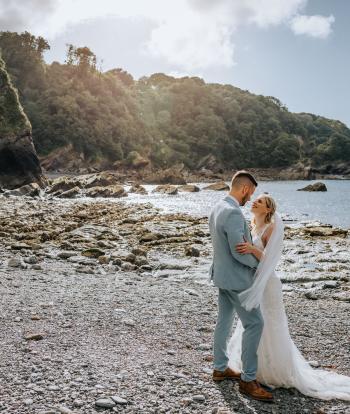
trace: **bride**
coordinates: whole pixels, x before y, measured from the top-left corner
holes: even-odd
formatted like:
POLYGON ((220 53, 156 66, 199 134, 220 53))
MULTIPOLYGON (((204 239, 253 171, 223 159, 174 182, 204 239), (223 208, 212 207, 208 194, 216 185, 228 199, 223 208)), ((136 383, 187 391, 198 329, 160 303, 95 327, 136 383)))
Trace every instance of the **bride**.
MULTIPOLYGON (((283 223, 276 211, 275 201, 268 195, 264 194, 256 199, 252 205, 253 220, 252 225, 253 244, 246 242, 237 245, 236 250, 242 254, 253 254, 260 261, 252 287, 240 293, 241 304, 248 310, 260 306, 264 321, 264 328, 258 350, 258 362, 257 381, 273 388, 278 387, 294 387, 305 395, 325 400, 336 399, 350 400, 350 377, 324 370, 313 369, 304 358, 294 343, 290 335, 283 301, 282 284, 274 271, 283 249, 283 223)), ((241 371, 241 348, 243 328, 239 320, 228 347, 229 361, 229 367, 236 371, 241 371)))

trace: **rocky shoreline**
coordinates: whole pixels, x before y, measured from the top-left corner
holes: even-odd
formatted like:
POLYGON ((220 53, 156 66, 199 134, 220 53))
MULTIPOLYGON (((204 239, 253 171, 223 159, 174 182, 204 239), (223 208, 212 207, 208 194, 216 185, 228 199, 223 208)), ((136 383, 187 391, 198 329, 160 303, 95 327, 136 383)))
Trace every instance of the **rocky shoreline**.
MULTIPOLYGON (((59 170, 49 169, 44 172, 49 178, 56 178, 63 175, 72 176, 77 176, 109 173, 115 175, 118 179, 119 184, 124 184, 130 182, 134 182, 146 184, 168 184, 183 185, 187 183, 202 183, 222 181, 230 182, 235 169, 225 170, 220 168, 216 160, 209 157, 208 162, 204 162, 201 168, 194 170, 189 170, 182 164, 176 165, 171 168, 165 169, 156 169, 148 164, 139 164, 128 166, 120 164, 114 167, 107 168, 93 167, 58 169, 59 170)), ((350 179, 350 166, 347 164, 311 166, 300 163, 290 167, 284 168, 247 168, 248 171, 254 174, 258 181, 297 180, 321 180, 325 179, 330 180, 346 180, 350 179)))
MULTIPOLYGON (((193 217, 183 214, 164 214, 149 204, 135 205, 119 201, 57 198, 51 195, 35 198, 0 195, 0 279, 2 338, 0 360, 0 412, 21 414, 28 413, 40 414, 117 412, 130 413, 223 413, 345 413, 350 411, 349 402, 321 401, 305 397, 295 390, 275 390, 276 404, 268 405, 248 400, 238 393, 237 385, 227 381, 217 386, 211 380, 212 358, 211 347, 216 315, 216 290, 207 284, 207 270, 212 256, 206 218, 193 217)), ((293 338, 304 355, 316 366, 350 375, 350 359, 348 348, 350 293, 349 237, 347 231, 326 226, 307 226, 287 229, 283 259, 279 267, 284 284, 285 302, 293 338)))

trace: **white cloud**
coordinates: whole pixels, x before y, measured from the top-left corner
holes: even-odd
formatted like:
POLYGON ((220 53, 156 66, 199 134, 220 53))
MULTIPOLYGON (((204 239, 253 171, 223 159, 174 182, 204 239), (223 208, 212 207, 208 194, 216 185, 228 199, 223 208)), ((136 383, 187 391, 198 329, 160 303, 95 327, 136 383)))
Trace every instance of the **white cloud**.
POLYGON ((291 28, 295 34, 300 35, 307 35, 312 37, 319 38, 323 39, 328 37, 332 31, 332 24, 334 23, 335 19, 333 15, 327 17, 319 15, 308 16, 304 15, 296 15, 291 21, 291 28))
POLYGON ((223 67, 231 67, 233 64, 233 56, 234 46, 231 41, 231 32, 230 27, 218 25, 215 21, 206 21, 205 25, 202 19, 195 18, 188 19, 184 18, 181 24, 181 30, 177 21, 168 21, 160 24, 151 34, 151 38, 147 43, 147 50, 155 56, 165 58, 168 62, 176 67, 182 67, 188 71, 194 73, 202 68, 206 68, 219 65, 223 67))
MULTIPOLYGON (((253 25, 263 28, 283 24, 291 28, 294 33, 326 38, 330 31, 335 17, 309 16, 300 15, 309 0, 179 0, 175 1, 163 0, 98 0, 47 0, 48 8, 44 7, 45 0, 26 0, 32 7, 22 9, 23 0, 0 0, 0 6, 10 4, 15 30, 21 25, 35 34, 39 34, 52 38, 63 31, 69 26, 87 20, 108 16, 116 16, 120 18, 137 20, 142 19, 152 22, 153 29, 149 38, 145 39, 144 52, 163 60, 172 66, 173 71, 195 74, 211 67, 230 67, 234 66, 234 33, 243 25, 253 25), (23 19, 28 12, 28 19, 23 19), (52 11, 49 16, 46 11, 52 11)), ((0 23, 3 12, 0 8, 0 23)))
POLYGON ((0 0, 0 30, 21 31, 30 29, 44 20, 53 13, 57 2, 56 0, 28 0, 24 1, 12 0, 0 0))

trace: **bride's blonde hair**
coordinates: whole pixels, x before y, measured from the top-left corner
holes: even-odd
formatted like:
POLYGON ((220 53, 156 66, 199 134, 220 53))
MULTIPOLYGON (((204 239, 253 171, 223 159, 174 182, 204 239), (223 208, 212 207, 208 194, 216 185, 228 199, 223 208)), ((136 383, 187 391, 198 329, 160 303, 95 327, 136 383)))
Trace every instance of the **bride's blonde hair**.
MULTIPOLYGON (((276 212, 277 206, 275 200, 270 196, 266 194, 263 195, 258 198, 262 198, 265 200, 266 206, 270 211, 266 214, 264 221, 267 224, 271 223, 272 218, 275 212, 276 212)), ((255 222, 255 217, 253 217, 252 222, 252 226, 254 227, 256 223, 255 222)))

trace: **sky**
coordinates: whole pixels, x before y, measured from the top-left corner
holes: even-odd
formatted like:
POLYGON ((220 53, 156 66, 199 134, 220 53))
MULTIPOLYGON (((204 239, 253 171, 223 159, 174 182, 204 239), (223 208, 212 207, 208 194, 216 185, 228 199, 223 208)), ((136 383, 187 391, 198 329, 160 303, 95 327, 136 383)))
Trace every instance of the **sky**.
POLYGON ((79 46, 88 46, 97 56, 102 71, 121 66, 137 79, 155 73, 161 72, 174 76, 200 76, 207 82, 230 84, 254 93, 278 97, 292 112, 308 112, 340 120, 350 126, 350 112, 348 103, 350 94, 350 24, 350 0, 126 0, 0 0, 0 30, 24 31, 43 36, 50 42, 51 50, 44 55, 47 62, 57 61, 64 62, 67 42, 79 46))

